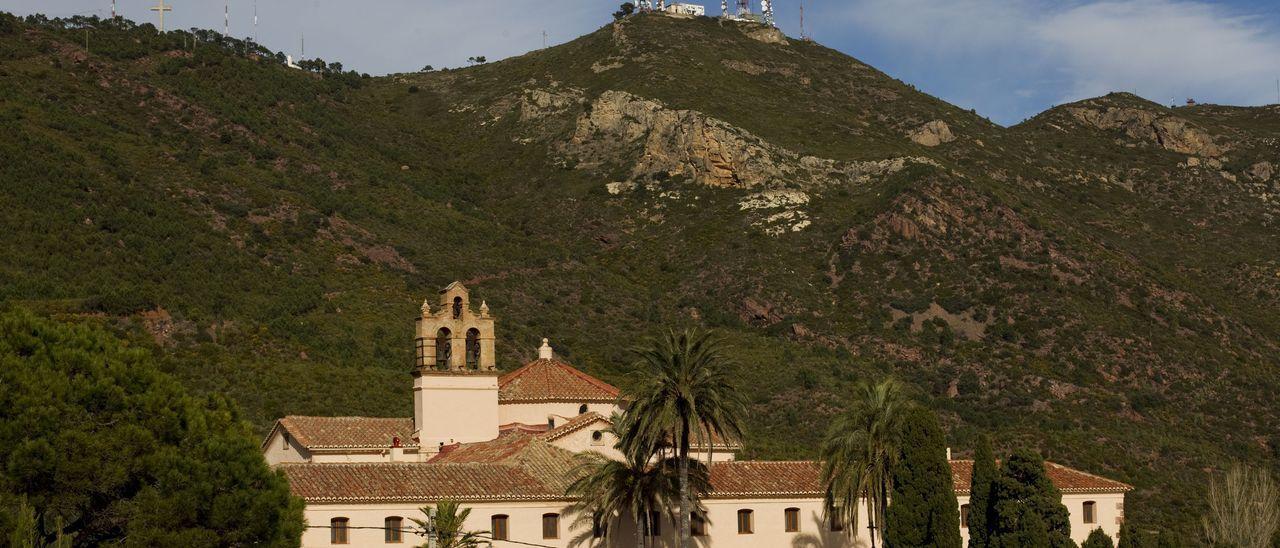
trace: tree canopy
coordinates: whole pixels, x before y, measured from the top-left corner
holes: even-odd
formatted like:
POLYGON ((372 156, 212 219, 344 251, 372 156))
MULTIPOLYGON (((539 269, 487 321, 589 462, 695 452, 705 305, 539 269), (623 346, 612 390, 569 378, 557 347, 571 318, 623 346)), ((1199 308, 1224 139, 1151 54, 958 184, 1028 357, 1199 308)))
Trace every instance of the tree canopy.
POLYGON ((1063 548, 1076 546, 1070 537, 1069 513, 1061 501, 1061 493, 1048 478, 1042 458, 1033 451, 1022 449, 1016 451, 1004 462, 1000 475, 992 484, 987 510, 988 520, 987 525, 989 544, 992 548, 1009 548, 1033 546, 1042 547, 1063 548))
POLYGON ((121 544, 127 546, 297 546, 303 526, 301 501, 291 496, 285 478, 267 466, 247 425, 241 420, 235 407, 223 397, 189 397, 176 381, 159 371, 150 354, 96 327, 56 323, 20 310, 0 314, 0 397, 0 512, 5 527, 23 520, 21 506, 29 504, 40 546, 57 540, 60 527, 79 545, 121 544))
POLYGON ((975 453, 971 483, 968 518, 969 540, 968 548, 986 548, 988 544, 988 521, 990 493, 991 486, 998 474, 990 441, 987 436, 983 435, 979 437, 975 453))
POLYGON ((934 413, 923 407, 913 407, 906 414, 901 429, 901 455, 892 473, 891 503, 886 510, 884 545, 888 548, 928 547, 935 548, 959 548, 962 543, 959 520, 950 467, 946 457, 945 435, 934 413))

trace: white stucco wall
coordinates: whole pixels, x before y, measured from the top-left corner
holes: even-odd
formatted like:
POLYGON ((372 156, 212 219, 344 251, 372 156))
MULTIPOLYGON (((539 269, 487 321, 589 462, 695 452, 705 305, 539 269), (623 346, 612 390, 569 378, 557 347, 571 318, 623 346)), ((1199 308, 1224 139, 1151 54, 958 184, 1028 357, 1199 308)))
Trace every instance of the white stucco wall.
POLYGON ((284 434, 282 429, 277 428, 271 434, 265 443, 263 455, 269 465, 274 465, 282 463, 291 463, 308 462, 310 458, 310 453, 289 436, 287 444, 284 440, 284 434))
POLYGON ((572 433, 553 440, 550 444, 575 453, 593 451, 615 460, 623 460, 623 454, 615 448, 618 440, 614 435, 604 430, 608 425, 602 421, 598 421, 572 433), (594 440, 594 432, 600 432, 600 441, 594 440))
POLYGON ((498 414, 499 424, 518 423, 532 425, 546 425, 549 418, 556 418, 556 425, 562 425, 567 421, 579 415, 580 406, 586 403, 589 412, 595 412, 607 418, 620 409, 612 403, 586 402, 546 402, 542 403, 512 403, 499 405, 498 414))
POLYGON ((492 440, 497 437, 499 423, 497 374, 474 373, 460 374, 422 372, 414 381, 415 426, 419 431, 420 444, 424 451, 433 453, 440 444, 466 443, 492 440))

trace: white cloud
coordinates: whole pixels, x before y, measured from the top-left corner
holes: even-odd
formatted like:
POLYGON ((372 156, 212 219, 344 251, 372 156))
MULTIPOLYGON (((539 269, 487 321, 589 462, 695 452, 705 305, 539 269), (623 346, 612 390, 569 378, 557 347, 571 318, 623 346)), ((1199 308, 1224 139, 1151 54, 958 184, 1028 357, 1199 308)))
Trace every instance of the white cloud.
MULTIPOLYGON (((993 83, 1015 82, 1003 95, 1011 100, 1037 99, 1043 103, 1075 100, 1114 91, 1133 91, 1160 102, 1187 97, 1232 104, 1260 104, 1275 101, 1275 79, 1280 76, 1280 37, 1264 20, 1222 5, 1196 0, 1082 0, 1063 2, 1047 0, 860 0, 845 7, 843 20, 895 47, 894 55, 909 56, 912 71, 934 70, 953 96, 991 95, 993 83)), ((999 98, 991 98, 977 108, 1000 114, 999 98)))

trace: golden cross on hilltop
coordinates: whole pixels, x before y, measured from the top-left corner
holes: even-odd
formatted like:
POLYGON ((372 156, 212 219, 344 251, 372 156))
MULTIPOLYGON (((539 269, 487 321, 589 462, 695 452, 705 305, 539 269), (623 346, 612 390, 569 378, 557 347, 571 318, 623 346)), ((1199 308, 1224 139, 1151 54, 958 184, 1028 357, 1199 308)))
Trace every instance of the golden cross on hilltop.
POLYGON ((158 12, 159 18, 159 31, 163 33, 165 29, 164 21, 165 17, 165 12, 172 11, 171 7, 165 5, 164 0, 158 0, 158 5, 150 8, 150 10, 158 12))

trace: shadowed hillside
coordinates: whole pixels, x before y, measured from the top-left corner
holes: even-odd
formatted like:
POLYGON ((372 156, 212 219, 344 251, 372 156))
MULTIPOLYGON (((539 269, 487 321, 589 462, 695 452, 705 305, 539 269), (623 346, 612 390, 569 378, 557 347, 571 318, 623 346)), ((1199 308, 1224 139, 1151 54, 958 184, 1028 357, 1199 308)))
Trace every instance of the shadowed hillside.
POLYGON ((990 432, 1000 447, 1035 446, 1053 460, 1132 483, 1129 519, 1194 530, 1205 471, 1235 460, 1276 462, 1280 411, 1271 402, 1280 384, 1279 109, 1207 107, 1168 109, 1122 93, 1062 106, 1008 129, 922 93, 838 52, 755 26, 639 15, 554 48, 468 69, 366 78, 323 63, 292 71, 269 53, 210 35, 195 51, 183 50, 182 34, 98 21, 90 54, 75 23, 0 19, 0 233, 0 299, 49 314, 96 319, 162 349, 170 369, 193 388, 233 395, 262 430, 281 414, 409 415, 412 321, 422 300, 456 278, 498 316, 499 368, 510 369, 533 357, 544 335, 572 363, 621 386, 628 384, 629 347, 666 327, 706 326, 729 337, 753 407, 746 454, 754 458, 807 458, 854 382, 892 373, 943 416, 952 445, 964 455, 978 432, 990 432))

